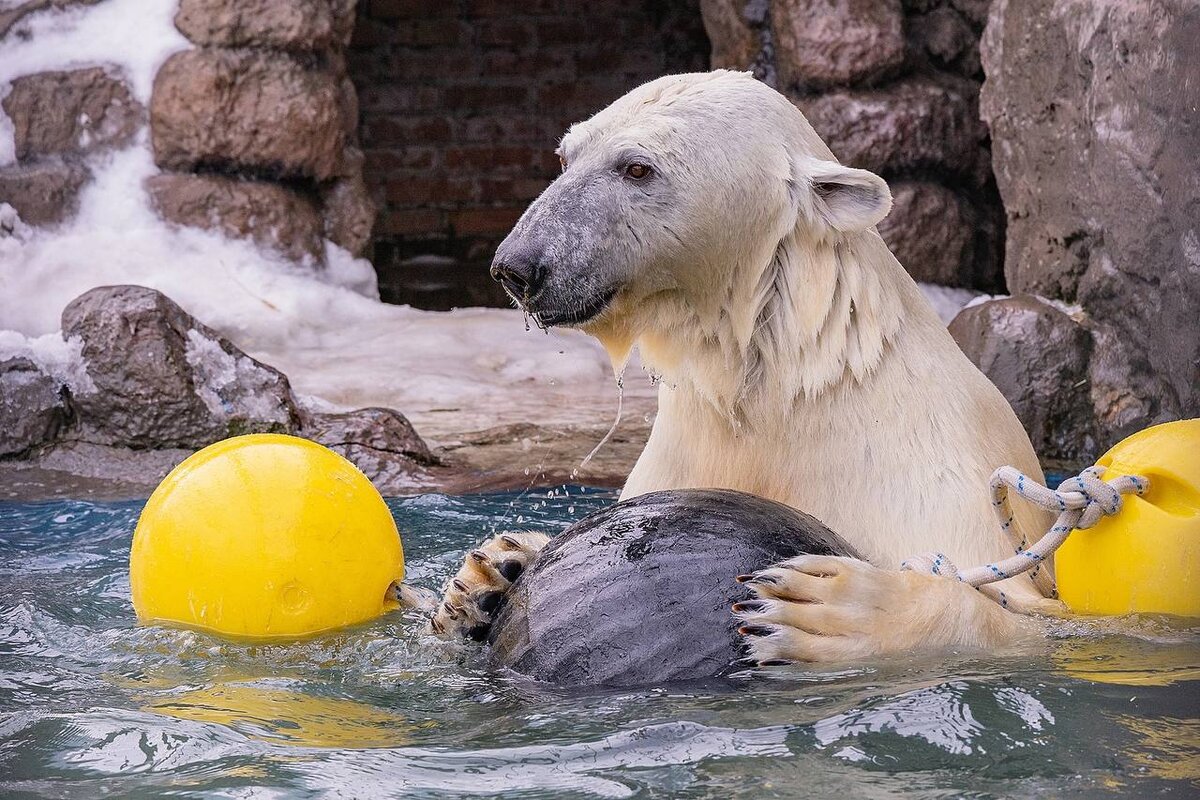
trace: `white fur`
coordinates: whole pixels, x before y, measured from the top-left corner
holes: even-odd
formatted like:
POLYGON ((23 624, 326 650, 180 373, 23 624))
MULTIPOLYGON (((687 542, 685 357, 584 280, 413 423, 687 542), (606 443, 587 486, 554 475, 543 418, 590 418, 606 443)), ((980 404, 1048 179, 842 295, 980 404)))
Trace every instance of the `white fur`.
MULTIPOLYGON (((589 327, 621 361, 631 343, 639 347, 643 360, 663 378, 654 430, 622 492, 622 499, 656 490, 692 487, 729 487, 775 499, 822 519, 876 566, 894 569, 909 555, 939 550, 964 567, 1008 556, 1012 545, 993 521, 986 481, 993 469, 1007 463, 1041 480, 1039 464, 1018 419, 995 387, 971 364, 872 226, 886 213, 890 197, 872 197, 874 175, 840 166, 794 106, 738 72, 667 78, 642 87, 572 131, 563 142, 565 152, 612 146, 626 139, 705 160, 674 173, 701 220, 684 225, 701 243, 677 263, 668 258, 645 266, 669 270, 623 292, 612 311, 589 327), (753 116, 763 135, 731 135, 719 116, 727 102, 730 114, 745 115, 747 93, 758 103, 753 116), (853 191, 832 204, 812 187, 828 181, 853 191), (678 106, 695 104, 699 129, 678 106), (711 207, 735 216, 705 220, 711 207)), ((946 609, 942 641, 963 641, 961 629, 992 613, 989 602, 972 591, 951 593, 970 610, 946 609)), ((1019 577, 1000 587, 1011 596, 1036 607, 1042 599, 1027 577, 1019 577)), ((1020 509, 1018 523, 1035 540, 1049 524, 1044 513, 1020 509)), ((921 603, 921 579, 906 575, 896 603, 921 603)), ((911 643, 892 618, 879 626, 878 634, 911 643)), ((929 591, 928 603, 944 602, 946 590, 929 591)), ((1012 625, 996 622, 1007 636, 1012 625)))

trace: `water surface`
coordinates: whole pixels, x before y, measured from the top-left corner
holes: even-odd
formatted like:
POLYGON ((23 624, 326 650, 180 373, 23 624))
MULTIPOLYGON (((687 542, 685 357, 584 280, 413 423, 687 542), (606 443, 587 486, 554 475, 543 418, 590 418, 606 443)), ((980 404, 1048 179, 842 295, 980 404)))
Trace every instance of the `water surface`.
MULTIPOLYGON (((571 691, 549 688, 492 670, 478 651, 426 638, 416 617, 399 613, 360 628, 297 644, 262 646, 226 643, 199 633, 136 625, 130 605, 127 554, 140 503, 0 503, 0 797, 432 797, 478 795, 513 797, 924 797, 1130 796, 1195 797, 1200 789, 1200 650, 1195 633, 1165 620, 1139 620, 1134 635, 1110 627, 1074 626, 1044 648, 987 656, 914 656, 877 663, 741 674, 721 683, 636 691, 571 691)), ((502 528, 554 531, 611 501, 611 494, 568 487, 549 492, 463 497, 428 495, 389 501, 404 537, 409 580, 436 589, 483 534, 502 528)))

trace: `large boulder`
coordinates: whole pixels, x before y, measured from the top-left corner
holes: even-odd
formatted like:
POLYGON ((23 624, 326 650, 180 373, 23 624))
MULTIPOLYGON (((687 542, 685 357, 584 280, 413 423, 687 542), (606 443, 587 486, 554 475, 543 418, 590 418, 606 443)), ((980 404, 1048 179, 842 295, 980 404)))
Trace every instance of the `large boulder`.
POLYGON ((175 19, 175 25, 188 39, 197 44, 230 47, 254 47, 306 51, 314 51, 347 44, 353 23, 352 19, 353 3, 345 0, 181 0, 175 19))
POLYGON ((0 457, 20 455, 53 441, 68 420, 67 393, 62 383, 23 356, 0 360, 0 457))
POLYGON ((100 148, 121 146, 131 141, 143 121, 144 109, 131 95, 125 83, 98 66, 79 70, 43 72, 22 76, 13 80, 11 90, 1 103, 12 122, 16 158, 23 160, 49 155, 92 151, 100 148))
POLYGON ((741 70, 749 69, 759 57, 762 48, 761 35, 751 25, 746 16, 746 0, 700 0, 700 8, 705 29, 711 45, 711 67, 741 70))
POLYGON ((783 87, 808 89, 868 82, 882 78, 896 71, 905 62, 904 20, 900 0, 772 0, 770 16, 779 76, 783 87))
POLYGON ((79 192, 90 176, 88 169, 81 164, 60 159, 44 159, 30 163, 0 167, 0 202, 11 204, 24 223, 37 226, 55 224, 71 216, 77 208, 79 192))
POLYGON ((138 285, 95 288, 72 301, 62 312, 63 337, 80 339, 87 372, 95 390, 78 392, 72 399, 80 421, 75 438, 91 443, 141 448, 198 448, 231 435, 254 432, 292 432, 299 427, 299 416, 286 376, 246 355, 226 339, 199 322, 163 294, 138 285))
POLYGON ((1017 413, 1042 461, 1074 467, 1093 462, 1100 454, 1095 420, 1089 395, 1089 364, 1092 348, 1092 334, 1067 314, 1049 303, 1030 295, 988 301, 965 308, 948 327, 961 349, 1001 391, 1017 413))
POLYGON ((983 146, 987 138, 987 131, 977 118, 977 84, 943 74, 937 78, 923 77, 907 78, 882 89, 832 91, 818 96, 793 98, 815 128, 841 161, 853 166, 877 172, 943 171, 969 177, 976 185, 986 182, 988 172, 987 153, 983 146))
POLYGON ((1095 343, 1090 376, 1091 396, 1105 445, 1138 428, 1170 419, 1200 415, 1200 201, 1200 48, 1200 5, 1183 0, 995 0, 982 47, 986 78, 980 107, 992 130, 995 174, 1008 217, 1005 271, 1010 289, 1079 304, 1091 322, 1095 343))
POLYGON ((311 178, 323 181, 338 176, 346 142, 344 93, 338 76, 331 70, 281 52, 206 48, 182 51, 169 58, 156 75, 150 109, 152 140, 156 162, 163 169, 178 171, 215 168, 254 173, 275 178, 311 178))
POLYGON ((155 208, 164 219, 175 224, 218 230, 230 236, 252 239, 259 244, 279 251, 293 260, 321 263, 324 257, 323 230, 324 223, 311 198, 279 183, 238 179, 225 176, 166 173, 152 176, 146 180, 146 188, 155 208))

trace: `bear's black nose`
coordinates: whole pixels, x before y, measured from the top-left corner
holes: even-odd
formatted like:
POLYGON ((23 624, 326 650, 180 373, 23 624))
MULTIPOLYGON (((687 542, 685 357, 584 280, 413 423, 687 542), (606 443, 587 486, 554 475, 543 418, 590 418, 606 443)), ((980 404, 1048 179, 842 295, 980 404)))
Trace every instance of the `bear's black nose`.
POLYGON ((490 269, 492 278, 499 281, 513 298, 522 303, 527 303, 534 299, 542 287, 546 277, 546 270, 539 264, 539 259, 518 254, 504 255, 498 254, 490 269))

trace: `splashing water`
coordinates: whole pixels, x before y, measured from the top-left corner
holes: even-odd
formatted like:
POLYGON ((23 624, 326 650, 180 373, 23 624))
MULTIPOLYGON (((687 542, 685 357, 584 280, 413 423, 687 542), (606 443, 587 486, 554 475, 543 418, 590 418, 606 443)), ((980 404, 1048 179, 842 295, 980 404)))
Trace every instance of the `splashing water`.
MULTIPOLYGON (((873 797, 1194 796, 1200 777, 1200 651, 1192 638, 1159 624, 1145 637, 1098 635, 1054 642, 1051 650, 976 658, 894 658, 885 663, 748 673, 719 684, 616 691, 576 691, 540 686, 489 668, 479 650, 426 638, 417 615, 395 614, 365 626, 293 645, 234 645, 191 632, 136 625, 130 607, 126 556, 140 503, 0 503, 0 793, 4 796, 372 797, 415 796, 599 797, 873 797)), ((610 494, 567 486, 548 491, 473 497, 422 496, 389 501, 405 540, 409 581, 437 589, 481 536, 493 533, 515 509, 527 529, 551 533, 612 501, 610 494)))

